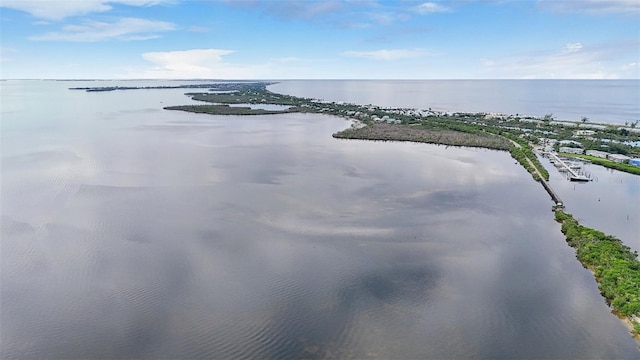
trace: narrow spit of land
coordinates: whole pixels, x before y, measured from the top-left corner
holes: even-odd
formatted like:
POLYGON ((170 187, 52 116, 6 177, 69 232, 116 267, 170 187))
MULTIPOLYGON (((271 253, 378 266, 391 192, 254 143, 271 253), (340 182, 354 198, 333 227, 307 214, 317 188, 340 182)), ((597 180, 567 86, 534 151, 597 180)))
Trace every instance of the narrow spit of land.
POLYGON ((173 106, 165 107, 166 110, 179 110, 196 113, 202 113, 220 115, 266 115, 283 113, 283 111, 275 110, 256 109, 249 107, 233 107, 226 104, 218 104, 216 105, 195 105, 173 106))
MULTIPOLYGON (((332 135, 337 138, 349 139, 420 142, 456 146, 467 146, 509 151, 513 158, 547 189, 548 173, 538 160, 533 150, 533 145, 539 144, 540 135, 560 141, 574 138, 574 129, 587 125, 576 122, 558 122, 547 116, 541 119, 508 115, 492 115, 481 113, 445 113, 428 110, 404 109, 321 101, 273 93, 266 89, 267 83, 234 83, 212 84, 205 86, 212 91, 225 91, 214 93, 187 93, 192 99, 209 103, 204 105, 169 106, 164 109, 219 115, 249 115, 282 114, 300 112, 336 115, 355 120, 352 126, 332 135), (232 105, 245 104, 285 105, 290 107, 283 110, 265 110, 242 106, 233 108, 232 105)), ((619 239, 581 225, 569 214, 563 212, 562 204, 556 204, 553 208, 566 236, 568 244, 576 249, 576 256, 584 266, 593 272, 603 295, 615 313, 631 325, 634 336, 640 340, 640 264, 637 252, 632 252, 619 239)), ((589 131, 591 146, 597 146, 606 139, 608 144, 613 140, 618 148, 629 154, 640 156, 640 149, 633 148, 623 143, 640 141, 640 133, 621 131, 613 125, 598 124, 589 131)), ((121 89, 98 90, 91 87, 85 91, 108 91, 121 89)), ((547 190, 552 198, 554 190, 547 190)))
POLYGON ((629 323, 632 327, 634 336, 640 340, 640 263, 637 252, 633 252, 618 239, 593 229, 581 225, 569 214, 557 209, 555 213, 556 221, 562 224, 562 230, 569 245, 576 249, 576 256, 585 268, 590 269, 596 278, 601 293, 609 305, 614 309, 614 313, 629 323))
MULTIPOLYGON (((150 86, 139 87, 141 86, 121 86, 99 87, 74 87, 69 90, 83 90, 87 92, 104 92, 120 90, 138 90, 161 89, 209 89, 215 91, 234 91, 246 88, 248 84, 253 84, 253 82, 249 83, 239 82, 229 82, 225 83, 199 84, 162 85, 150 86)), ((272 83, 264 83, 266 86, 272 83)))

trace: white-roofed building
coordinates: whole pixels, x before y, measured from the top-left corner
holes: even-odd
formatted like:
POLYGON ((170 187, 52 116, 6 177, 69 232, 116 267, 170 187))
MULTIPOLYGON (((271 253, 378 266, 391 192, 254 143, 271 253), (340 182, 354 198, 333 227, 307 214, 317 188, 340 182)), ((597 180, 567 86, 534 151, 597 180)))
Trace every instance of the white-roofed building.
POLYGON ((623 163, 626 161, 630 160, 631 158, 628 156, 620 154, 609 154, 606 158, 610 160, 619 163, 623 163))

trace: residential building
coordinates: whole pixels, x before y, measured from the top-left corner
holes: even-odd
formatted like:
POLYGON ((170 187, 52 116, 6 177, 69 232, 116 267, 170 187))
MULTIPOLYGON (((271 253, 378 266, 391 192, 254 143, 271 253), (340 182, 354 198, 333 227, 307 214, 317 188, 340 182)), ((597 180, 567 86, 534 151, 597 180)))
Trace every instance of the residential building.
POLYGON ((582 148, 564 147, 560 147, 559 150, 559 152, 563 153, 582 154, 584 150, 582 148))
POLYGON ((574 134, 580 136, 590 136, 595 134, 595 131, 591 130, 578 130, 574 131, 574 134))
POLYGON ((620 163, 624 163, 626 161, 631 159, 630 157, 625 155, 619 154, 609 154, 607 157, 609 160, 620 163))
POLYGON ((586 155, 593 156, 605 159, 607 159, 607 156, 611 154, 608 153, 603 151, 595 150, 587 150, 586 153, 586 155))

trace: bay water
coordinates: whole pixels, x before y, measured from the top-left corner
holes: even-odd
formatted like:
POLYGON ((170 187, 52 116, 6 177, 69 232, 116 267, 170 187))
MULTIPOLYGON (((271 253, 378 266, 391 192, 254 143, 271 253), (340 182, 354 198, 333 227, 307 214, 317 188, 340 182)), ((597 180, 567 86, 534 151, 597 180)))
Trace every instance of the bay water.
MULTIPOLYGON (((637 358, 640 352, 627 327, 609 311, 590 272, 580 265, 553 218, 549 196, 506 152, 406 143, 336 140, 330 135, 350 125, 347 120, 326 115, 218 116, 167 111, 161 107, 194 103, 180 89, 119 91, 96 93, 67 90, 74 86, 112 86, 120 82, 2 81, 2 154, 0 272, 0 346, 2 358, 595 358, 637 358)), ((129 81, 129 86, 145 86, 149 83, 129 81)))

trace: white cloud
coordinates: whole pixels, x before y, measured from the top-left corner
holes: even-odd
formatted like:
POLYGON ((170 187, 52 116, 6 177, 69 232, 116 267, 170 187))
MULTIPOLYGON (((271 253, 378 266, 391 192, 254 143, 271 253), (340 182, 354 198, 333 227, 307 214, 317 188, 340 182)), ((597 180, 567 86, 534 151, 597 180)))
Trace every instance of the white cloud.
POLYGON ((409 16, 406 14, 394 12, 378 12, 376 13, 368 13, 368 17, 377 23, 377 24, 386 26, 391 25, 398 21, 405 21, 409 19, 409 16))
POLYGON ((67 17, 80 15, 84 15, 95 12, 103 12, 108 11, 112 8, 111 4, 119 4, 133 6, 152 6, 160 4, 175 3, 177 0, 4 0, 0 3, 0 7, 9 8, 26 12, 35 17, 52 20, 61 20, 67 17))
POLYGON ((583 48, 582 47, 581 43, 575 43, 571 44, 566 44, 564 48, 565 52, 570 53, 581 51, 579 50, 583 48))
POLYGON ((224 61, 223 57, 235 52, 233 50, 217 49, 191 49, 193 50, 158 52, 149 52, 141 55, 144 59, 153 64, 151 68, 146 69, 136 73, 133 77, 150 78, 188 78, 231 79, 250 78, 254 73, 252 66, 242 66, 228 63, 224 61))
POLYGON ((243 63, 227 57, 235 55, 235 51, 226 49, 189 49, 191 50, 150 52, 142 54, 142 58, 150 63, 147 67, 128 67, 122 69, 116 78, 173 79, 228 79, 232 80, 249 79, 291 79, 310 78, 310 74, 315 78, 325 78, 335 75, 334 66, 328 65, 326 59, 287 57, 264 59, 249 63, 243 63))
POLYGON ((621 73, 627 78, 637 79, 640 78, 640 62, 634 61, 634 62, 623 64, 620 68, 621 73))
POLYGON ((0 62, 8 62, 13 60, 11 58, 7 56, 8 54, 17 53, 17 50, 11 48, 1 47, 0 48, 0 62))
POLYGON ((429 55, 429 52, 423 49, 380 49, 382 50, 366 51, 347 51, 343 53, 344 56, 388 61, 412 58, 424 56, 429 55))
POLYGON ((619 71, 621 66, 616 65, 617 56, 624 56, 624 52, 619 49, 622 45, 609 44, 597 46, 584 46, 580 43, 567 44, 559 50, 515 55, 503 57, 499 59, 480 59, 481 64, 486 71, 489 77, 498 78, 550 79, 607 79, 628 77, 619 71))
POLYGON ((432 2, 426 2, 424 3, 419 5, 413 8, 414 11, 418 13, 423 15, 437 13, 449 12, 452 10, 451 9, 445 6, 432 2))
POLYGON ((172 69, 176 66, 202 64, 210 62, 218 63, 222 62, 222 57, 233 53, 233 50, 217 49, 193 49, 193 50, 161 52, 153 52, 145 53, 142 55, 144 59, 162 67, 169 69, 172 69))
POLYGON ((52 32, 41 35, 30 37, 29 40, 42 41, 59 41, 82 42, 92 42, 109 40, 113 39, 124 40, 144 40, 159 37, 158 33, 175 29, 175 25, 167 22, 149 20, 137 18, 123 18, 113 23, 100 22, 96 21, 86 21, 81 25, 65 25, 60 32, 52 32))
POLYGON ((636 0, 538 0, 538 6, 543 9, 552 11, 565 13, 570 12, 579 12, 591 14, 604 14, 617 13, 629 15, 636 15, 640 14, 640 1, 636 0))

